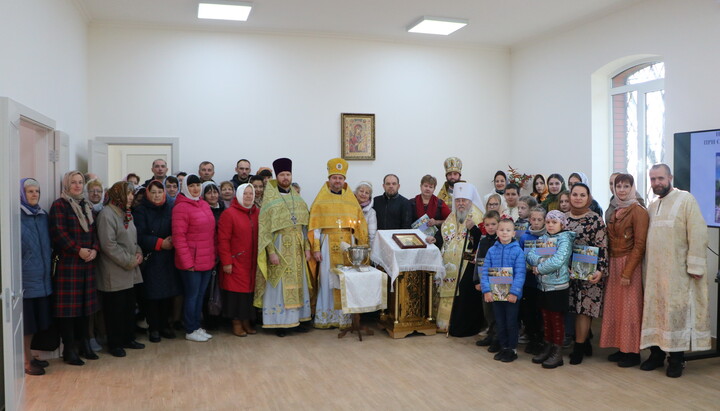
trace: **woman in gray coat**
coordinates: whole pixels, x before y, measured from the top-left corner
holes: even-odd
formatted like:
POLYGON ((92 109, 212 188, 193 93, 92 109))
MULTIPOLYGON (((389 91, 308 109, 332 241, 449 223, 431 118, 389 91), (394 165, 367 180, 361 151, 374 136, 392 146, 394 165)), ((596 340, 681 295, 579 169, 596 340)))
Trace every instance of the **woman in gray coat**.
POLYGON ((134 340, 135 320, 134 315, 136 300, 134 285, 143 282, 139 266, 143 258, 141 250, 137 242, 137 234, 130 208, 134 198, 131 185, 127 182, 117 182, 108 190, 109 204, 99 213, 97 221, 97 229, 100 246, 100 255, 98 265, 98 289, 101 299, 106 326, 110 354, 116 357, 123 357, 127 354, 123 348, 142 349, 144 345, 134 340))

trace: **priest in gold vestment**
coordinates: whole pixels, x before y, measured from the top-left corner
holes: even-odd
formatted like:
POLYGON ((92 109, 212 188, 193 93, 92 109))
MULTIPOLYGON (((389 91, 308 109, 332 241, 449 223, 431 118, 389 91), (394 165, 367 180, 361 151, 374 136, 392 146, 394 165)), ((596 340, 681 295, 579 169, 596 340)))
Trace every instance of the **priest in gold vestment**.
POLYGON ((349 327, 351 322, 351 314, 342 314, 340 302, 339 277, 332 271, 338 264, 351 265, 340 244, 368 245, 368 229, 362 210, 356 198, 345 182, 348 164, 344 159, 336 158, 327 162, 328 180, 321 188, 310 209, 309 237, 315 259, 318 263, 318 279, 317 298, 314 322, 315 328, 349 327))
MULTIPOLYGON (((458 182, 465 182, 461 180, 462 166, 462 161, 456 157, 449 157, 444 162, 446 181, 441 188, 437 196, 441 200, 446 203, 451 210, 454 209, 453 194, 454 188, 454 184, 458 182)), ((478 205, 478 207, 482 207, 485 205, 478 205)))
POLYGON ((640 348, 651 348, 651 355, 640 367, 644 370, 649 371, 664 365, 665 357, 669 353, 667 377, 681 377, 684 366, 684 350, 709 350, 711 346, 710 326, 709 322, 706 250, 708 242, 707 226, 696 200, 690 193, 672 187, 672 175, 668 166, 663 163, 652 167, 649 173, 653 192, 660 197, 649 204, 649 223, 643 276, 645 280, 644 303, 640 348))
MULTIPOLYGON (((440 229, 440 234, 442 238, 442 245, 441 249, 446 275, 438 287, 436 298, 437 304, 434 314, 439 332, 448 332, 451 314, 456 293, 456 283, 460 281, 459 273, 465 273, 465 269, 470 262, 474 253, 473 242, 468 238, 469 234, 468 225, 476 227, 482 222, 483 214, 478 206, 481 200, 474 186, 468 183, 455 183, 455 205, 452 212, 443 223, 440 229), (472 224, 467 222, 472 220, 472 224)), ((481 313, 478 322, 482 321, 481 313)), ((481 304, 482 299, 476 303, 481 304)))
POLYGON ((310 275, 307 262, 312 259, 307 233, 307 227, 309 220, 309 211, 305 202, 292 187, 292 160, 282 157, 273 162, 276 179, 268 181, 265 188, 263 203, 259 216, 258 267, 254 305, 262 310, 263 328, 275 328, 278 336, 284 336, 287 329, 299 326, 300 322, 311 320, 310 295, 309 291, 310 275))

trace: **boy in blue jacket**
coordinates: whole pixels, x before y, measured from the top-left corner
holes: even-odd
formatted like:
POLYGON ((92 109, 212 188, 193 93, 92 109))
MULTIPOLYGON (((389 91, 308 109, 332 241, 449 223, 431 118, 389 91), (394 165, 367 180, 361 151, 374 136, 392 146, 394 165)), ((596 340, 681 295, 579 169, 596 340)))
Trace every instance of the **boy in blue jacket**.
POLYGON ((525 279, 526 266, 524 252, 515 239, 515 228, 513 220, 508 218, 502 218, 499 224, 497 232, 498 242, 488 250, 482 269, 481 286, 485 301, 492 304, 495 318, 497 335, 502 349, 493 358, 505 362, 511 362, 517 359, 519 300, 522 296, 523 286, 525 279), (488 271, 490 267, 496 268, 507 267, 512 268, 513 279, 507 301, 493 301, 488 271))

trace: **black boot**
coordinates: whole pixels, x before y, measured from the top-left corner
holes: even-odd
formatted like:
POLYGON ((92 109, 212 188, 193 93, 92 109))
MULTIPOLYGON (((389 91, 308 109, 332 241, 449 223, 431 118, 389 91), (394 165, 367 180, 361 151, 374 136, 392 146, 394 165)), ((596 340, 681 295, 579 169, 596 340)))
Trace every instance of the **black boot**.
POLYGON ((83 339, 80 344, 80 355, 85 358, 89 360, 96 360, 100 358, 97 355, 92 349, 90 345, 90 343, 88 339, 83 339))
POLYGON ((581 343, 575 342, 574 344, 572 353, 569 355, 570 359, 570 365, 577 365, 582 363, 585 352, 585 342, 581 343))
POLYGON ((640 364, 641 362, 641 358, 639 353, 626 353, 623 359, 617 362, 619 367, 627 368, 636 366, 640 364))
POLYGON ((682 376, 683 370, 685 366, 684 356, 684 352, 671 352, 668 359, 668 366, 666 371, 666 375, 671 378, 678 378, 682 376))
POLYGON ((584 355, 588 357, 592 356, 593 352, 593 350, 592 345, 590 340, 591 336, 587 338, 584 344, 584 355))
POLYGON ((646 361, 641 364, 640 369, 646 371, 651 371, 663 366, 665 358, 665 352, 656 346, 652 346, 650 357, 646 361))
POLYGON ((549 342, 546 341, 540 353, 536 355, 532 358, 532 362, 536 364, 542 364, 551 354, 552 349, 553 345, 549 342))
POLYGON ((81 366, 85 364, 80 358, 76 352, 71 348, 67 347, 63 350, 63 361, 68 364, 72 365, 81 366))
POLYGON ((608 361, 613 362, 619 362, 623 360, 627 354, 620 351, 619 350, 612 354, 611 354, 607 357, 608 361))
POLYGON ((551 350, 550 355, 542 364, 542 368, 553 369, 563 365, 562 347, 559 345, 553 344, 551 350))

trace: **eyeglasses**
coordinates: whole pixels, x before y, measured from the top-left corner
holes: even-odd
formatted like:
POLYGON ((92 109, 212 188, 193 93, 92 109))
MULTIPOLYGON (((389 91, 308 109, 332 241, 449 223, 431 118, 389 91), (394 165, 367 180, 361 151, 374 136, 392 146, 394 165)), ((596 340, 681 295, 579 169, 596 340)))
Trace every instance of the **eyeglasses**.
POLYGON ((96 189, 92 190, 89 190, 88 193, 91 194, 102 194, 102 190, 96 189))

